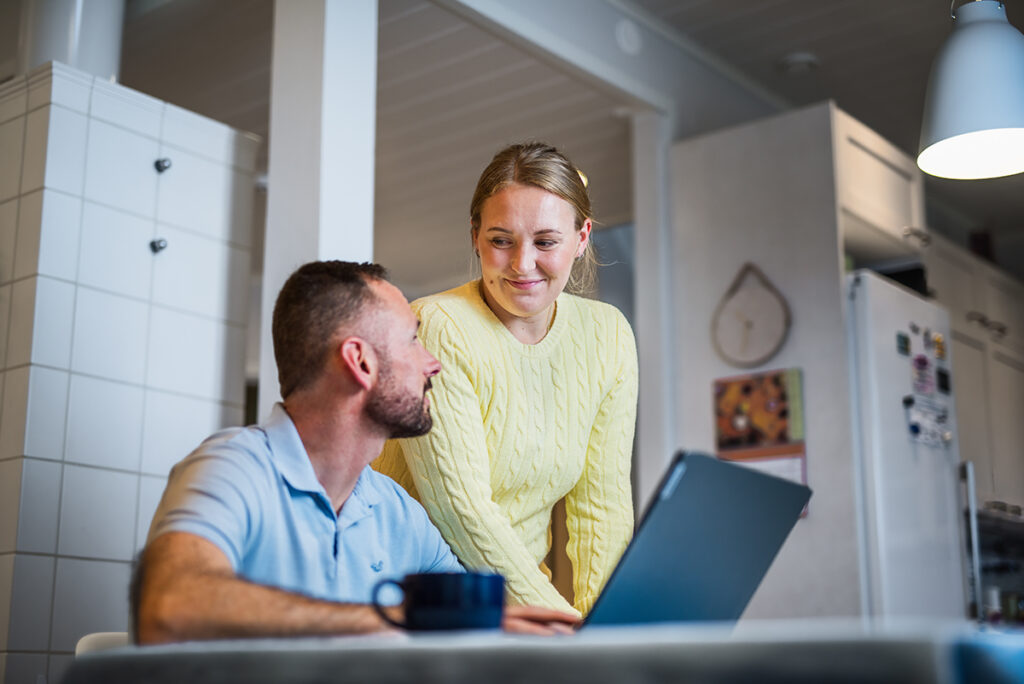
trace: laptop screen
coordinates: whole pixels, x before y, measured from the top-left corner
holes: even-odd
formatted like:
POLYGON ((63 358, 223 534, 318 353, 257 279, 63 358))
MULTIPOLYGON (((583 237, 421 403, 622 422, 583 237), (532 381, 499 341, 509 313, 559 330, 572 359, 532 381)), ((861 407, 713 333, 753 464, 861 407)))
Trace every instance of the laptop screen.
POLYGON ((811 496, 811 490, 805 486, 703 454, 680 451, 667 470, 630 543, 583 625, 617 625, 685 621, 733 621, 739 618, 811 496))

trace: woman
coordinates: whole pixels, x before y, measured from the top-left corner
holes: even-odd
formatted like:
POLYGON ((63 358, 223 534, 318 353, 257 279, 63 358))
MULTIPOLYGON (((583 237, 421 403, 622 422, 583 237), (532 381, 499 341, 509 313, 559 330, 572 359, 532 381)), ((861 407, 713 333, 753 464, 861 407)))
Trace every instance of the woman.
POLYGON ((482 279, 413 302, 421 321, 420 340, 442 363, 442 372, 432 383, 434 429, 424 437, 390 441, 374 467, 397 480, 419 499, 465 566, 492 570, 505 574, 510 602, 545 606, 586 615, 628 542, 633 528, 630 469, 637 391, 637 361, 633 333, 621 313, 609 305, 564 293, 575 265, 594 264, 590 249, 591 209, 587 189, 578 170, 556 148, 540 143, 513 145, 498 153, 480 177, 470 208, 472 244, 480 262, 482 279), (575 611, 553 586, 543 561, 549 550, 552 506, 566 497, 568 556, 573 565, 575 611))

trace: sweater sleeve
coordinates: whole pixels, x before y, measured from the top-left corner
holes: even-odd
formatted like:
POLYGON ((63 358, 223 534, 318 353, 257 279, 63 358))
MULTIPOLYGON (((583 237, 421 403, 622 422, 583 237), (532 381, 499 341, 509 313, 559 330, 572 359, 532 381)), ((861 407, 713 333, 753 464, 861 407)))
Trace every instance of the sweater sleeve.
POLYGON ((486 569, 505 575, 509 600, 515 603, 543 606, 576 613, 542 571, 502 510, 493 500, 490 482, 490 460, 473 368, 479 360, 473 345, 467 341, 457 327, 441 313, 435 312, 433 316, 424 316, 420 333, 423 344, 441 360, 443 371, 435 379, 431 395, 434 428, 425 436, 400 441, 402 450, 421 502, 462 563, 469 569, 486 569))
POLYGON ((567 528, 568 536, 567 553, 574 569, 575 607, 584 615, 588 613, 631 538, 634 525, 630 474, 637 402, 638 380, 637 356, 633 334, 624 318, 616 311, 613 349, 618 354, 609 354, 608 362, 615 373, 610 388, 600 404, 590 435, 582 477, 566 497, 567 528))

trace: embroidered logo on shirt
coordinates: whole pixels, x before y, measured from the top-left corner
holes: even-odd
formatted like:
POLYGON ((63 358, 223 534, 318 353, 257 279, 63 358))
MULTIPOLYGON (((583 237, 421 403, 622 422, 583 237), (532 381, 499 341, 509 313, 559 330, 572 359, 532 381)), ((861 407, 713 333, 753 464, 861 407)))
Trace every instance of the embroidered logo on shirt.
POLYGON ((379 560, 376 562, 371 564, 371 569, 375 572, 380 572, 384 565, 383 560, 379 560))

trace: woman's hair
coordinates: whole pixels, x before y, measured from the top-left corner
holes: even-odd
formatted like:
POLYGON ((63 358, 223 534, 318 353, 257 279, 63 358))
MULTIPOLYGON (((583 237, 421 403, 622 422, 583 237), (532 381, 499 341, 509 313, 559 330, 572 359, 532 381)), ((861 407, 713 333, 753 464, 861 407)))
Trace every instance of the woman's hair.
MULTIPOLYGON (((574 164, 556 148, 543 142, 528 142, 508 146, 497 153, 481 174, 472 198, 470 209, 471 224, 475 232, 480 228, 482 206, 485 201, 511 184, 534 186, 551 193, 568 202, 574 209, 576 231, 580 230, 587 219, 592 217, 591 203, 584 177, 574 164)), ((574 264, 567 286, 568 290, 577 294, 588 293, 593 289, 597 262, 594 256, 592 247, 589 243, 582 256, 574 264)))

